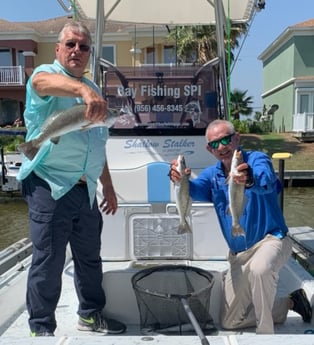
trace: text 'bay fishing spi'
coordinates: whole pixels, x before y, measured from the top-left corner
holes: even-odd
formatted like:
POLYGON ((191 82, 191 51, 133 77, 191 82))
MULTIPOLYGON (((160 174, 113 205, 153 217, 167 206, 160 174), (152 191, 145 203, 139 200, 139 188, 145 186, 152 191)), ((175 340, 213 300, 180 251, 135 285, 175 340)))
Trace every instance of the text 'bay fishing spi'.
POLYGON ((28 159, 32 160, 35 156, 44 142, 50 139, 53 143, 58 144, 61 135, 77 130, 87 130, 96 127, 112 127, 118 116, 108 109, 105 121, 95 122, 90 121, 85 118, 86 104, 76 105, 66 110, 55 112, 46 119, 42 126, 40 135, 36 138, 18 146, 18 150, 24 154, 28 159))

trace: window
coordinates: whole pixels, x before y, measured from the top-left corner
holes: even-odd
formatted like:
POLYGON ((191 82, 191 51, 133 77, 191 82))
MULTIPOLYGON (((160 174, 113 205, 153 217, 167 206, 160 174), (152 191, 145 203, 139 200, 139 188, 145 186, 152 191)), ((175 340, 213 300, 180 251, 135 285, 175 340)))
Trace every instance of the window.
POLYGON ((312 90, 307 92, 301 91, 303 92, 299 92, 298 98, 298 102, 297 111, 299 113, 314 113, 314 90, 312 91, 312 90))
POLYGON ((163 62, 166 63, 170 64, 171 63, 176 63, 176 50, 174 46, 164 46, 163 51, 163 62))
POLYGON ((150 47, 146 48, 146 63, 149 64, 153 64, 157 63, 156 59, 156 55, 155 48, 153 47, 150 47))
POLYGON ((25 56, 23 55, 23 51, 18 51, 17 54, 17 65, 24 66, 25 66, 25 56))
POLYGON ((116 64, 115 51, 115 46, 111 45, 104 45, 102 48, 102 57, 107 60, 113 64, 116 64))
POLYGON ((11 66, 12 64, 11 53, 9 49, 0 48, 0 66, 11 66))

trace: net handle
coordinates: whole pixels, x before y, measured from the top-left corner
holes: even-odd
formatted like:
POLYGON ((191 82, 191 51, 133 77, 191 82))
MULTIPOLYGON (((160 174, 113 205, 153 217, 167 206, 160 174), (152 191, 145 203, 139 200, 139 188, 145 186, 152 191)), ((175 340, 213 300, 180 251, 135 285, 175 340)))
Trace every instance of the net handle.
POLYGON ((201 344, 204 345, 210 345, 201 328, 190 307, 186 299, 185 298, 181 298, 181 302, 185 311, 193 326, 195 330, 201 341, 201 344))

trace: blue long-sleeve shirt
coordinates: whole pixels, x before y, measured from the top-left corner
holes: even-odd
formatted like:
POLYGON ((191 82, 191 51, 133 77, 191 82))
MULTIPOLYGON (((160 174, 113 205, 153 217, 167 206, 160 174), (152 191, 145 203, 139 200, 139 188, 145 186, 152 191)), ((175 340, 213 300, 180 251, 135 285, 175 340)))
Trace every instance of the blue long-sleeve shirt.
POLYGON ((256 151, 242 151, 244 160, 252 169, 255 184, 250 188, 245 190, 246 204, 239 222, 246 234, 245 236, 232 236, 232 218, 227 211, 229 203, 228 186, 222 164, 219 160, 216 165, 205 168, 196 179, 190 181, 190 194, 193 200, 213 203, 216 211, 223 235, 231 251, 238 252, 248 249, 261 240, 268 234, 272 234, 281 237, 285 235, 288 230, 278 200, 278 194, 281 189, 281 185, 275 173, 271 160, 266 154, 256 151))

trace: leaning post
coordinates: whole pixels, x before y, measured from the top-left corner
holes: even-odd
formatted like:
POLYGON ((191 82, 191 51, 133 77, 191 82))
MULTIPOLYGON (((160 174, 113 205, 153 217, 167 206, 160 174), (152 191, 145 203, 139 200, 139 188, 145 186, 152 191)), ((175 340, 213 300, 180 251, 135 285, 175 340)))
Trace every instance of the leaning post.
POLYGON ((279 165, 278 176, 282 186, 282 189, 279 195, 279 202, 282 212, 284 208, 284 176, 285 164, 285 160, 291 158, 292 156, 292 154, 287 152, 282 152, 280 153, 274 153, 272 156, 273 159, 278 159, 279 161, 279 165))

